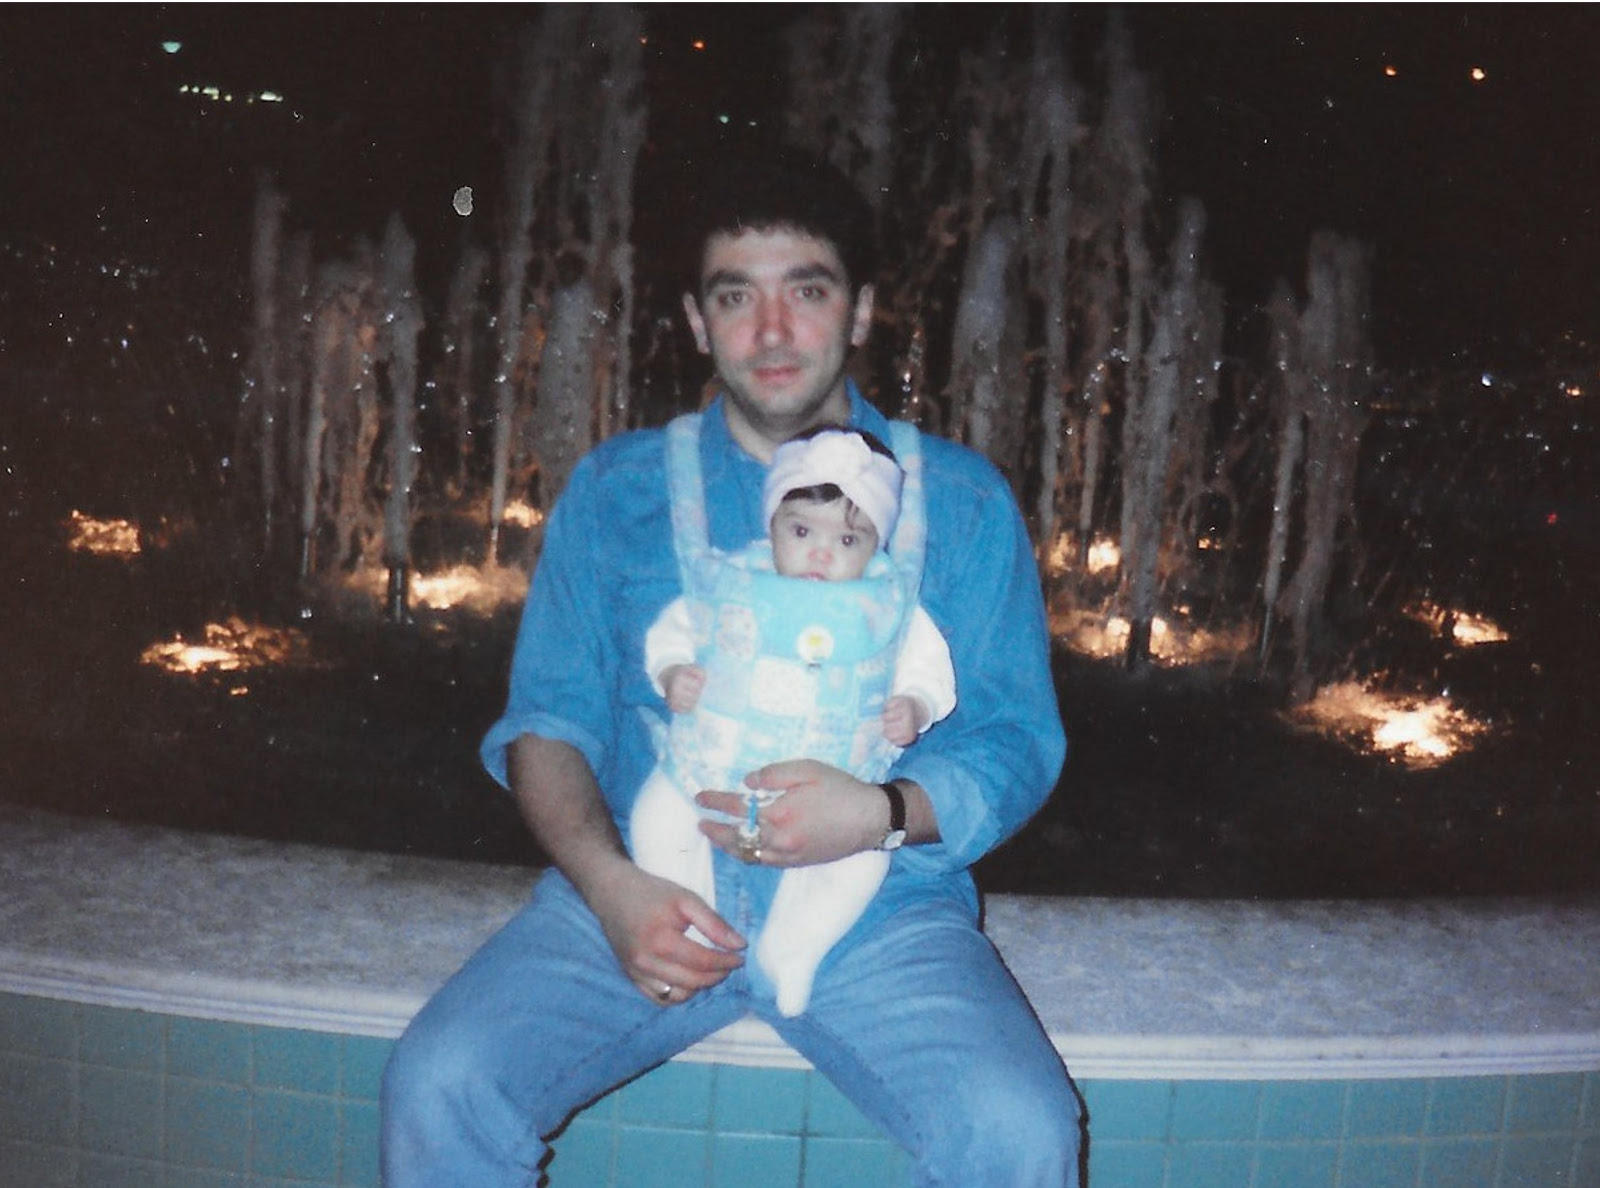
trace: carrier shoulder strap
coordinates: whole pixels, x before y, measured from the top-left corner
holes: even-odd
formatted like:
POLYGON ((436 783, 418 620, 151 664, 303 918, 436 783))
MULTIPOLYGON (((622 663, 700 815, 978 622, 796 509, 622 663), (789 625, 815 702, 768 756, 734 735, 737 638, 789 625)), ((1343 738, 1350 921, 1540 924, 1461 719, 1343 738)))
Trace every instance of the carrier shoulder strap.
POLYGON ((709 551, 709 531, 699 453, 700 413, 683 414, 672 420, 666 429, 666 466, 675 552, 684 594, 689 594, 694 587, 692 571, 695 563, 705 558, 709 551))
POLYGON ((908 422, 896 420, 890 422, 890 445, 904 473, 899 515, 889 551, 890 557, 901 574, 909 608, 918 605, 926 551, 927 518, 920 433, 916 426, 908 422))

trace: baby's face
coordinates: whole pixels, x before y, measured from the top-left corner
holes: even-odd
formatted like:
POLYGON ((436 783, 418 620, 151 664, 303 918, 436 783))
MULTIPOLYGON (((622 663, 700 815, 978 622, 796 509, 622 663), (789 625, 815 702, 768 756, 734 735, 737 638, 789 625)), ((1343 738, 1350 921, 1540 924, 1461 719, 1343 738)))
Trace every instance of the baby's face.
POLYGON ((837 581, 855 580, 861 576, 878 547, 878 534, 870 520, 859 512, 847 516, 847 501, 841 498, 825 504, 798 500, 782 503, 772 519, 771 531, 775 569, 780 575, 818 580, 837 581))

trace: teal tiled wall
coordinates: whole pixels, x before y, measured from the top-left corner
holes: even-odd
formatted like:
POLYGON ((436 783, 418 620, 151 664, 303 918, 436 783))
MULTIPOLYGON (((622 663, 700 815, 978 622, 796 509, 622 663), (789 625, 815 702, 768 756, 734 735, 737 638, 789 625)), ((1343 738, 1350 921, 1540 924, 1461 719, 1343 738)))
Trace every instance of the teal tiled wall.
MULTIPOLYGON (((389 1040, 206 1021, 0 993, 0 1188, 168 1188, 377 1186, 377 1091, 389 1040)), ((1593 1188, 1600 1184, 1600 1073, 1562 1075, 1310 1082, 1084 1081, 1091 1131, 1090 1188, 1593 1188)), ((621 1089, 575 1118, 557 1141, 549 1178, 553 1188, 855 1188, 896 1188, 907 1183, 906 1161, 825 1079, 806 1072, 673 1063, 621 1089)))
POLYGON ((0 995, 0 1188, 211 1188, 216 1185, 307 1186, 376 1185, 377 1090, 390 1041, 215 1022, 16 995, 0 995))
POLYGON ((1081 1087, 1090 1109, 1091 1188, 1600 1188, 1600 1073, 1355 1081, 1085 1082, 1081 1087))

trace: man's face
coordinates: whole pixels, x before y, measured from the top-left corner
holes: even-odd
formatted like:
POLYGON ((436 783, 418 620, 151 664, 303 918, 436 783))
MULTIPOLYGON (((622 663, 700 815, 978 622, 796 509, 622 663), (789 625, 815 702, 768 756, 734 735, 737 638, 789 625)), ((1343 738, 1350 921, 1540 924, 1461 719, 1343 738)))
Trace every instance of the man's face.
POLYGON ((801 431, 829 421, 845 422, 849 409, 844 374, 849 348, 864 342, 870 325, 872 301, 870 285, 853 300, 838 252, 829 242, 786 229, 711 236, 703 256, 700 302, 685 294, 685 312, 701 352, 710 355, 728 398, 728 422, 736 440, 754 455, 767 461, 776 445, 801 431))

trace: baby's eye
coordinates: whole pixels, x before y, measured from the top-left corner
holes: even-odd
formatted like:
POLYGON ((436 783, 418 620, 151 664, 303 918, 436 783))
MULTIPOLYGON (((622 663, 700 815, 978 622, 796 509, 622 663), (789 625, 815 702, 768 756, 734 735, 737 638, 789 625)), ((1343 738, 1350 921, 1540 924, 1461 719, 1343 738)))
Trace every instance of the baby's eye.
POLYGON ((846 533, 841 536, 840 541, 841 546, 847 549, 854 548, 859 541, 859 537, 852 533, 846 533))
POLYGON ((792 534, 797 538, 804 538, 810 533, 807 525, 797 523, 792 525, 792 534))

